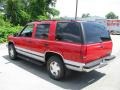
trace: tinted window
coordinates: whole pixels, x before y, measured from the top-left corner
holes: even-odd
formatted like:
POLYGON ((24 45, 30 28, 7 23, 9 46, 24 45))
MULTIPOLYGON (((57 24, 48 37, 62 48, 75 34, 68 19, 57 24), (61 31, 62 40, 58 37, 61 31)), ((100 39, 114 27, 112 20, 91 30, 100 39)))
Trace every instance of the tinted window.
POLYGON ((26 26, 22 32, 21 32, 19 36, 26 37, 32 37, 33 27, 33 25, 29 25, 27 26, 26 26))
POLYGON ((71 42, 80 43, 81 42, 80 33, 80 24, 79 23, 71 22, 61 22, 57 24, 56 36, 56 40, 61 41, 71 42))
POLYGON ((39 24, 41 25, 37 25, 37 28, 35 36, 37 38, 44 39, 48 39, 49 27, 51 26, 48 24, 39 24))
POLYGON ((95 43, 105 41, 111 40, 110 37, 109 33, 108 32, 104 26, 96 23, 84 22, 83 24, 85 32, 86 40, 87 43, 95 43))

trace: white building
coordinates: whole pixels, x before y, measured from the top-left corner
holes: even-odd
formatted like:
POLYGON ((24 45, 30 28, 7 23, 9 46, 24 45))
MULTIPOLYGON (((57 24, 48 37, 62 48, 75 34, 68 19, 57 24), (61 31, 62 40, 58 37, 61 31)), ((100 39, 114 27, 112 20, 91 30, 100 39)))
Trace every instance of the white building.
POLYGON ((116 31, 120 32, 120 20, 116 19, 107 19, 97 16, 93 16, 91 17, 83 18, 80 20, 90 21, 99 23, 105 26, 105 28, 106 26, 108 30, 111 31, 116 31))

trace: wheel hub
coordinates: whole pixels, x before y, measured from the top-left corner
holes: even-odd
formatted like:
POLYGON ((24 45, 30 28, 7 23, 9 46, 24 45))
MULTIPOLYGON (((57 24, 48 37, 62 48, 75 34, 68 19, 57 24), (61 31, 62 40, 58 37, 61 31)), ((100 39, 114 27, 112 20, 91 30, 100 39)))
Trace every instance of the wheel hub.
POLYGON ((12 48, 10 48, 10 56, 13 57, 14 56, 14 52, 12 48))
POLYGON ((50 69, 51 73, 55 76, 59 76, 60 72, 60 67, 57 62, 54 61, 50 63, 50 69))

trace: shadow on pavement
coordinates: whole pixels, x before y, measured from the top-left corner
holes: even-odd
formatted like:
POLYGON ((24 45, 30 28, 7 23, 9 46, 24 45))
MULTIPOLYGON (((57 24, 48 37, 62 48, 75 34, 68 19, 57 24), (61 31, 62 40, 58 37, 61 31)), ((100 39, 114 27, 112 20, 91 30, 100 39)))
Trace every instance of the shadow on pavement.
POLYGON ((83 72, 79 72, 71 71, 71 73, 69 73, 65 79, 61 81, 57 81, 50 79, 47 73, 47 71, 45 67, 46 66, 39 66, 24 60, 20 59, 14 60, 10 60, 8 56, 9 55, 4 56, 3 57, 10 62, 6 63, 7 64, 12 63, 29 72, 45 80, 58 86, 64 89, 76 90, 80 90, 84 88, 85 87, 86 87, 102 78, 104 75, 105 77, 105 74, 100 72, 94 71, 87 73, 83 72))

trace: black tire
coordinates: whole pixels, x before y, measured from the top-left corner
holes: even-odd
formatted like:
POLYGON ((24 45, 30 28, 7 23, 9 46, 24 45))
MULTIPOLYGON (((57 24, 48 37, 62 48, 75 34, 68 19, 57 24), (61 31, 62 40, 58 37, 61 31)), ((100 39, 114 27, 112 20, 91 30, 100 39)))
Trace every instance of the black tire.
POLYGON ((62 80, 65 76, 65 68, 64 64, 61 59, 57 56, 53 56, 49 58, 47 62, 47 69, 49 76, 53 79, 58 80, 62 80), (52 64, 57 64, 56 67, 57 65, 56 69, 58 69, 57 72, 57 73, 52 71, 52 67, 53 69, 52 64), (56 74, 56 75, 55 76, 55 74, 56 74), (57 76, 57 74, 58 74, 58 75, 57 76))
POLYGON ((8 45, 8 51, 10 59, 15 60, 17 57, 17 53, 13 44, 9 44, 11 45, 8 45))

